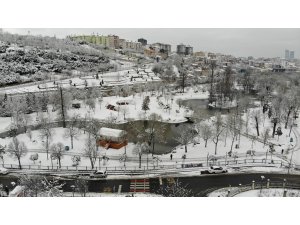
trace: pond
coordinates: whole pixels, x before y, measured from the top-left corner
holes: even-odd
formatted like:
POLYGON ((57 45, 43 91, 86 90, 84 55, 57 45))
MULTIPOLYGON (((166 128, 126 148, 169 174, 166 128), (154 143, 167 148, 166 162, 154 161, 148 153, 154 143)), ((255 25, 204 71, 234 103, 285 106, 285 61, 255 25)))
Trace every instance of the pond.
MULTIPOLYGON (((170 153, 174 148, 180 144, 176 139, 179 135, 182 129, 181 127, 186 125, 186 123, 174 124, 165 123, 161 123, 161 126, 165 126, 166 130, 165 142, 163 143, 156 142, 154 152, 156 154, 163 154, 170 153)), ((221 109, 211 109, 213 110, 207 108, 208 100, 206 99, 192 99, 188 100, 182 100, 181 105, 185 106, 191 109, 195 112, 196 117, 199 115, 201 119, 208 119, 217 113, 226 114, 230 113, 228 109, 219 110, 221 109)), ((120 124, 115 126, 115 128, 122 129, 126 130, 130 134, 130 126, 143 126, 147 128, 147 124, 145 124, 145 121, 134 121, 130 124, 120 124)), ((133 135, 129 135, 129 142, 136 142, 137 140, 136 136, 133 135)), ((253 103, 256 99, 251 96, 250 107, 254 107, 253 103)), ((191 118, 191 119, 196 122, 200 119, 196 118, 191 118)))
MULTIPOLYGON (((163 154, 170 153, 174 148, 180 144, 176 139, 179 135, 182 129, 182 126, 185 126, 189 122, 184 123, 174 124, 160 122, 161 126, 165 126, 166 131, 165 138, 164 136, 165 142, 163 143, 155 142, 155 146, 154 153, 157 154, 163 154)), ((192 99, 190 100, 186 100, 182 101, 181 105, 188 107, 196 112, 201 114, 203 118, 207 119, 215 115, 215 114, 221 110, 209 110, 207 107, 208 99, 192 99)), ((136 142, 137 140, 136 136, 130 134, 132 133, 130 130, 132 126, 140 127, 141 126, 147 128, 147 121, 133 121, 128 124, 122 124, 114 125, 114 128, 126 130, 129 134, 128 137, 130 142, 136 142)), ((222 109, 222 113, 227 113, 227 109, 226 112, 222 109)), ((193 120, 197 121, 197 119, 191 118, 193 120)), ((152 145, 151 150, 152 152, 152 145)))

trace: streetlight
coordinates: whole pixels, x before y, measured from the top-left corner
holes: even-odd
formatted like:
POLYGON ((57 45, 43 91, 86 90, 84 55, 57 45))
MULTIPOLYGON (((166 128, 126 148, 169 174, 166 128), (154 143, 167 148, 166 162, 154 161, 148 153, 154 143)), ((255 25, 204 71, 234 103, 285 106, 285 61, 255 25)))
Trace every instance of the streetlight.
POLYGON ((70 187, 72 188, 72 195, 74 198, 75 186, 75 185, 71 185, 70 187))
POLYGON ((261 176, 261 184, 260 195, 262 191, 263 181, 265 178, 264 176, 261 176))
MULTIPOLYGON (((293 153, 294 155, 294 150, 293 148, 292 152, 289 164, 288 173, 289 174, 292 163, 293 153)), ((289 144, 289 150, 290 148, 291 144, 290 146, 289 144)))

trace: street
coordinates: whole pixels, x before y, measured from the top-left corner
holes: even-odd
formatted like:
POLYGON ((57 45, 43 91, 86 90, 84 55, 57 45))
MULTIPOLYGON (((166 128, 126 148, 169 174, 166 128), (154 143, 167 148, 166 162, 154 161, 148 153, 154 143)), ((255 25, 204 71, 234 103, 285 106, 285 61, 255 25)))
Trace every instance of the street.
MULTIPOLYGON (((221 188, 230 186, 237 186, 242 185, 249 184, 253 181, 260 182, 262 176, 264 176, 266 180, 269 179, 274 182, 281 182, 285 179, 287 180, 287 184, 295 184, 300 185, 300 175, 275 174, 271 173, 253 173, 251 174, 231 174, 209 175, 198 176, 184 177, 179 177, 173 176, 174 180, 179 182, 181 186, 191 190, 194 196, 204 197, 208 192, 221 188)), ((106 179, 101 180, 89 180, 88 185, 89 185, 88 190, 90 192, 102 192, 106 191, 111 192, 117 192, 119 185, 122 185, 122 192, 130 192, 130 184, 132 179, 116 179, 112 180, 106 179)), ((12 176, 0 176, 0 184, 7 185, 11 191, 13 188, 11 182, 17 182, 17 178, 12 176)), ((156 193, 159 189, 159 178, 150 178, 150 193, 156 193)), ((73 192, 71 187, 74 183, 74 180, 68 179, 60 179, 61 182, 66 184, 62 187, 64 192, 73 192)), ((161 179, 165 184, 166 179, 161 179)))

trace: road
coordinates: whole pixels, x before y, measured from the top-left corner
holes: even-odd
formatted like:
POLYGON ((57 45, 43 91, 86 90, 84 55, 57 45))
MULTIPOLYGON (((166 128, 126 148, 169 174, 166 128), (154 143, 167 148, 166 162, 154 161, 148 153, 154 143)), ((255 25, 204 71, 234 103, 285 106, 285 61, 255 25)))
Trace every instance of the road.
MULTIPOLYGON (((207 193, 213 190, 225 187, 232 186, 237 186, 240 184, 250 184, 254 179, 257 183, 260 181, 262 174, 266 179, 270 179, 271 182, 281 182, 285 179, 287 180, 287 184, 295 184, 300 185, 300 175, 275 174, 273 173, 260 173, 244 174, 238 173, 240 174, 204 175, 200 176, 182 177, 178 177, 174 176, 174 180, 178 180, 181 185, 192 191, 195 196, 206 196, 207 193)), ((101 180, 90 180, 88 184, 89 186, 89 192, 102 192, 106 189, 115 190, 117 192, 119 185, 122 185, 122 192, 129 192, 131 179, 120 179, 108 180, 103 179, 101 180)), ((13 187, 10 182, 17 182, 17 178, 12 175, 7 175, 3 176, 0 176, 0 184, 7 185, 11 190, 13 187)), ((155 178, 150 178, 150 192, 155 193, 159 190, 159 179, 155 178)), ((62 190, 70 192, 72 191, 71 185, 75 184, 73 180, 62 179, 61 182, 65 183, 62 190)), ((163 183, 166 183, 167 179, 162 178, 163 183)))

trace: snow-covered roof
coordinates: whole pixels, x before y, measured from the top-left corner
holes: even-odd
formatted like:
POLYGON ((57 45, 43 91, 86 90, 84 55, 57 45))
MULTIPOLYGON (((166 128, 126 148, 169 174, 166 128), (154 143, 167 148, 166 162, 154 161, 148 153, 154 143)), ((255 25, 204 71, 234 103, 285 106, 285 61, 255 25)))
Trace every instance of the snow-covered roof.
POLYGON ((100 132, 99 132, 101 136, 112 137, 117 138, 121 137, 126 134, 126 131, 117 129, 106 128, 104 127, 102 128, 100 128, 100 132))

